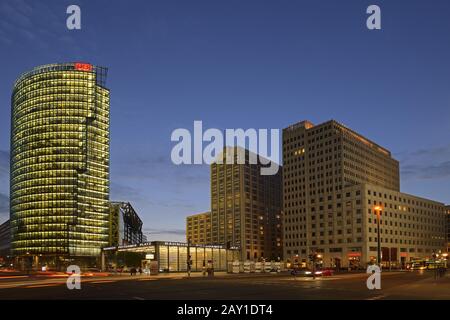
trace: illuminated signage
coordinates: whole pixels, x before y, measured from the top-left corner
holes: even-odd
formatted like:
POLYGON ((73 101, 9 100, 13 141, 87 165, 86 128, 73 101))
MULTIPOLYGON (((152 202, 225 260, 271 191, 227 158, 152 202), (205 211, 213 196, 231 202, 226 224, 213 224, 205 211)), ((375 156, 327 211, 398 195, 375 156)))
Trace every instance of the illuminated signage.
POLYGON ((352 252, 347 254, 349 258, 350 257, 361 257, 361 252, 352 252))
POLYGON ((106 247, 101 250, 116 250, 119 248, 117 247, 106 247))
POLYGON ((75 70, 84 71, 92 71, 92 65, 87 63, 75 63, 74 68, 75 66, 75 70))

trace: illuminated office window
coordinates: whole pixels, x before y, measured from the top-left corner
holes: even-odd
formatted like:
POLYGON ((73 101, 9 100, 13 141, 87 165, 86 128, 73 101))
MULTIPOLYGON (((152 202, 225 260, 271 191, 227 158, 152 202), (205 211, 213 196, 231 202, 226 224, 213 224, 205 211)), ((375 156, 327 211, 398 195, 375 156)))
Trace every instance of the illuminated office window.
POLYGON ((12 96, 11 123, 11 204, 12 252, 17 256, 34 255, 69 257, 87 257, 98 256, 102 247, 108 245, 109 157, 109 90, 104 86, 108 69, 87 64, 69 63, 40 66, 20 76, 15 84, 12 96))

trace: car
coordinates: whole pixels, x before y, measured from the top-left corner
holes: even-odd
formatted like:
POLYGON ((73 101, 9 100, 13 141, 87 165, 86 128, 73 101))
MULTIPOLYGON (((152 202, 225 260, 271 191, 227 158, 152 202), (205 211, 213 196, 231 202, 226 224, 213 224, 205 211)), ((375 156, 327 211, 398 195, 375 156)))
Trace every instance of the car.
POLYGON ((291 275, 295 276, 299 276, 308 277, 313 276, 312 271, 306 268, 301 268, 303 269, 294 269, 291 271, 291 275))
POLYGON ((316 271, 316 274, 319 274, 323 276, 333 276, 334 272, 334 269, 330 268, 322 268, 324 269, 320 269, 316 271))
POLYGON ((305 268, 301 268, 303 269, 294 269, 291 271, 291 275, 298 276, 313 277, 313 275, 317 276, 315 277, 326 276, 331 276, 334 274, 334 270, 330 268, 328 268, 318 269, 314 271, 314 274, 312 270, 305 268))

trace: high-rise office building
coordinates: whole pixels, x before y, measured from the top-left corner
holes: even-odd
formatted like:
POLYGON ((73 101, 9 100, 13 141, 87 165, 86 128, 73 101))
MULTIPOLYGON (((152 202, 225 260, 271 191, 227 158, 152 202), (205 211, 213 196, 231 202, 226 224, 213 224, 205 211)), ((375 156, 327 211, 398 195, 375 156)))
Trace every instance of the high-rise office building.
POLYGON ((11 240, 10 221, 8 220, 1 224, 0 225, 0 265, 2 265, 7 261, 10 254, 11 240))
POLYGON ((389 151, 334 120, 316 126, 306 120, 283 129, 283 144, 284 248, 285 258, 295 263, 309 265, 309 255, 316 253, 322 258, 320 262, 325 266, 360 267, 377 259, 378 236, 377 219, 375 213, 381 212, 380 227, 380 240, 383 253, 382 260, 384 264, 399 265, 411 260, 429 257, 442 248, 444 237, 444 207, 441 203, 412 196, 400 192, 399 164, 391 155, 389 151))
POLYGON ((236 147, 233 152, 234 156, 233 163, 227 163, 226 152, 232 148, 226 148, 222 154, 223 160, 220 164, 216 162, 211 165, 211 243, 237 247, 241 248, 241 259, 259 260, 263 259, 270 260, 277 260, 282 258, 282 228, 281 224, 282 202, 281 167, 276 175, 261 175, 261 163, 253 164, 249 161, 250 152, 236 147), (238 154, 241 150, 245 155, 245 163, 238 165, 238 154))
POLYGON ((10 198, 12 242, 12 252, 21 262, 37 265, 42 263, 60 265, 76 260, 90 264, 100 255, 101 248, 108 244, 109 202, 109 113, 110 105, 109 90, 104 86, 108 69, 86 63, 66 63, 39 66, 21 75, 14 85, 11 104, 11 157, 10 198))
POLYGON ((211 237, 211 212, 206 212, 188 216, 186 219, 186 242, 194 244, 212 244, 211 237))
POLYGON ((447 252, 450 253, 450 205, 447 205, 445 209, 447 214, 447 221, 446 219, 447 227, 447 252))

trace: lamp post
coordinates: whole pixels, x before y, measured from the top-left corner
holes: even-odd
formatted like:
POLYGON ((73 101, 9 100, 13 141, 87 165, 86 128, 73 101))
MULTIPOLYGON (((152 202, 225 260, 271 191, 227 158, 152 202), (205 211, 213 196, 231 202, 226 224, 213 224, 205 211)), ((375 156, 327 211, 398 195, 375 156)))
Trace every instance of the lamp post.
POLYGON ((312 262, 312 273, 313 279, 315 279, 316 273, 316 264, 317 260, 321 258, 322 256, 315 251, 314 253, 310 255, 310 259, 312 262))
POLYGON ((380 234, 380 218, 382 207, 380 206, 375 206, 374 209, 375 212, 377 217, 377 261, 380 268, 381 270, 381 253, 380 234))
POLYGON ((191 273, 191 261, 190 248, 191 238, 188 238, 187 247, 187 265, 188 277, 190 277, 191 273))
POLYGON ((315 279, 315 270, 316 258, 317 254, 315 251, 312 255, 312 271, 313 279, 315 279))

